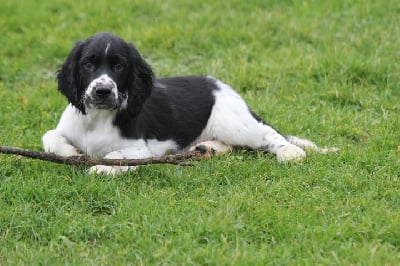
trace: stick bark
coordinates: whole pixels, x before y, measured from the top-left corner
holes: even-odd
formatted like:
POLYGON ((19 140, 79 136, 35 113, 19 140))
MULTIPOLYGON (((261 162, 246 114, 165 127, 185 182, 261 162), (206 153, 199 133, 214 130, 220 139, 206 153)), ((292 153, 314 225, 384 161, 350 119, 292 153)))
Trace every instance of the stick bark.
POLYGON ((22 149, 16 147, 0 146, 0 153, 7 154, 11 154, 18 155, 35 159, 57 163, 61 164, 93 166, 96 165, 121 166, 135 166, 151 164, 170 164, 184 166, 193 166, 193 164, 185 160, 191 159, 196 160, 200 160, 202 157, 202 153, 198 151, 192 151, 184 153, 173 155, 168 155, 161 157, 155 157, 143 159, 99 159, 91 158, 85 155, 79 156, 74 156, 66 157, 57 155, 53 153, 22 149))

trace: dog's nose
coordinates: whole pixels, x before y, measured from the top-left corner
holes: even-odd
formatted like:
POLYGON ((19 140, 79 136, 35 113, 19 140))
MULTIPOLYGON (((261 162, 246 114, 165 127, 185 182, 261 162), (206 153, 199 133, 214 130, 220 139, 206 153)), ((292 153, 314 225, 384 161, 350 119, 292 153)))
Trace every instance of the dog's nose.
POLYGON ((94 89, 96 96, 103 97, 107 97, 111 94, 112 90, 112 89, 109 85, 105 84, 96 84, 96 87, 95 85, 94 89))

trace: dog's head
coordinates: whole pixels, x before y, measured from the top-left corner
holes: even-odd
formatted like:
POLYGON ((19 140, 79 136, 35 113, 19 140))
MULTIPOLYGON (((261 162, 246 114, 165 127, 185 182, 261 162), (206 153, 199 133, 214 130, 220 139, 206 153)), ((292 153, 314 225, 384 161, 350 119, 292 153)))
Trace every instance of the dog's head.
POLYGON ((153 73, 151 67, 147 64, 133 45, 110 33, 99 33, 83 41, 77 42, 59 71, 57 77, 59 91, 67 97, 70 103, 84 114, 90 109, 120 110, 127 108, 134 116, 140 111, 142 106, 148 96, 150 95, 153 84, 153 73))

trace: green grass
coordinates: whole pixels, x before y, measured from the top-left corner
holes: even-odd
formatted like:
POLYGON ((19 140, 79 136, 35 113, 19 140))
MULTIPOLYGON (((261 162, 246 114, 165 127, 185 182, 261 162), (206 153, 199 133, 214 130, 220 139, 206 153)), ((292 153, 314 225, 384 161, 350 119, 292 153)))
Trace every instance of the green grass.
POLYGON ((237 88, 255 111, 283 132, 309 138, 323 145, 341 147, 340 154, 323 155, 312 153, 302 163, 280 165, 273 156, 253 151, 236 151, 230 155, 202 161, 189 168, 162 165, 142 167, 137 171, 114 177, 87 175, 86 169, 0 155, 0 265, 76 265, 125 264, 296 265, 396 265, 400 263, 400 89, 400 30, 399 26, 400 4, 398 0, 314 1, 265 0, 253 1, 171 1, 84 1, 80 3, 55 1, 20 1, 2 0, 0 7, 0 144, 41 150, 41 136, 49 129, 54 128, 66 104, 65 100, 56 90, 55 73, 75 42, 99 31, 111 31, 134 43, 154 68, 157 76, 196 74, 214 75, 237 88))

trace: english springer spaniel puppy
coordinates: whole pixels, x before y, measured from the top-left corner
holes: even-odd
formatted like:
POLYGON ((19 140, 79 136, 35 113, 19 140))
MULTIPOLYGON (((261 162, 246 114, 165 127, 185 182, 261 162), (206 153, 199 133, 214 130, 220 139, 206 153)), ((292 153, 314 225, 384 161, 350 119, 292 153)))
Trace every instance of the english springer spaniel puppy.
MULTIPOLYGON (((74 156, 84 153, 92 157, 102 157, 112 159, 132 158, 137 159, 164 155, 169 152, 178 152, 199 147, 215 150, 217 153, 230 151, 233 146, 239 146, 265 150, 274 154, 280 162, 304 158, 306 154, 302 147, 325 153, 336 149, 320 148, 311 141, 291 136, 284 136, 265 122, 250 109, 242 98, 230 86, 211 76, 172 77, 155 79, 152 70, 133 45, 110 33, 99 33, 83 41, 77 42, 59 71, 57 77, 59 91, 68 99, 69 103, 56 128, 47 132, 42 139, 45 151, 64 156, 74 156)), ((98 165, 90 168, 91 173, 116 174, 135 167, 98 165)))

